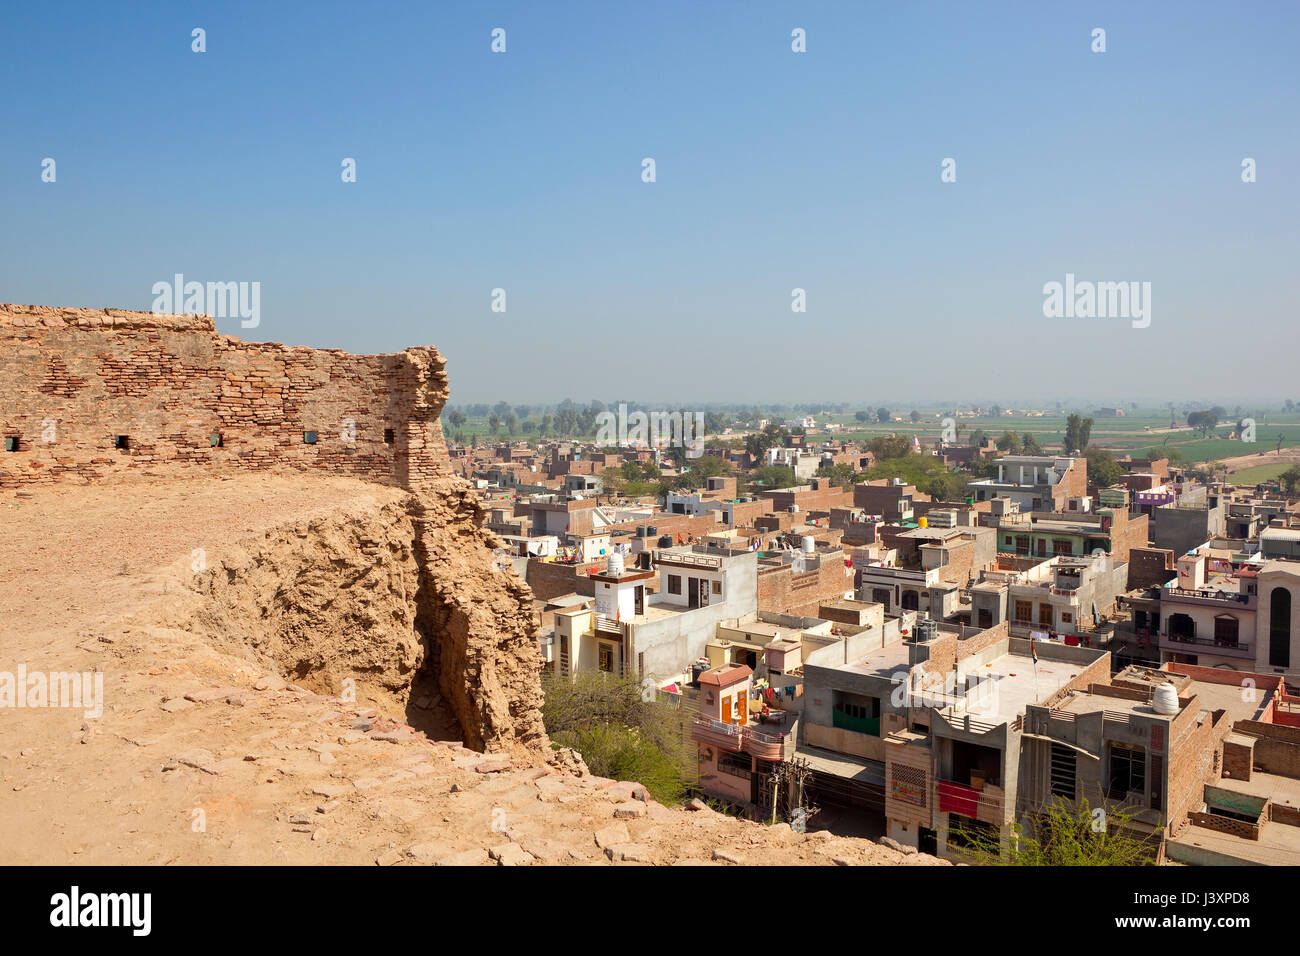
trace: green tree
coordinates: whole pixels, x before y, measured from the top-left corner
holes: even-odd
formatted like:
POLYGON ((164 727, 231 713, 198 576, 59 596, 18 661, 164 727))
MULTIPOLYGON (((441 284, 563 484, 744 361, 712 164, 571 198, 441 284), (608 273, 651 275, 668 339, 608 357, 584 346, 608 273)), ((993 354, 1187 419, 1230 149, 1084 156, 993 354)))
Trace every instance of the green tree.
POLYGON ((1124 473, 1124 469, 1118 463, 1113 452, 1095 447, 1087 450, 1085 456, 1087 461, 1089 478, 1099 487, 1106 488, 1117 484, 1124 473))
POLYGON ((1072 414, 1067 417, 1067 425, 1063 443, 1066 455, 1075 455, 1083 452, 1087 446, 1093 421, 1090 417, 1084 418, 1077 414, 1072 414))
POLYGON ((867 422, 870 417, 869 413, 866 411, 859 411, 855 413, 855 420, 861 423, 867 422))
POLYGON ((1034 435, 1028 431, 1022 434, 1022 453, 1028 455, 1041 456, 1045 454, 1044 450, 1034 435))
POLYGON ((1187 416, 1187 423, 1189 427, 1201 431, 1203 437, 1208 437, 1220 420, 1220 408, 1211 409, 1191 412, 1187 416))
POLYGON ((856 474, 851 465, 841 463, 832 465, 822 465, 815 474, 819 476, 829 478, 833 486, 844 488, 852 485, 856 474))
POLYGON ((752 470, 749 475, 747 484, 751 489, 768 490, 792 487, 799 483, 794 469, 787 466, 776 465, 759 467, 752 470))
POLYGON ((544 726, 555 747, 568 746, 579 752, 594 775, 642 783, 656 801, 670 805, 681 800, 695 771, 681 711, 657 700, 657 695, 647 700, 641 682, 634 678, 592 670, 569 678, 543 674, 544 701, 542 711, 544 726))
POLYGON ((763 430, 751 433, 745 437, 745 449, 755 460, 761 460, 768 449, 778 446, 782 440, 782 429, 774 423, 769 423, 763 430))
POLYGON ((921 415, 918 410, 913 410, 910 414, 910 418, 913 423, 919 423, 921 419, 921 415))
POLYGON ((1154 866, 1158 836, 1153 827, 1135 822, 1141 808, 1121 805, 1112 807, 1103 805, 1093 808, 1085 797, 1076 805, 1058 796, 1039 813, 1032 828, 1013 822, 1009 848, 1002 847, 998 836, 972 826, 950 831, 949 847, 971 857, 981 864, 1023 866, 1154 866))
POLYGON ((890 422, 892 417, 890 412, 887 408, 883 407, 878 408, 876 413, 878 422, 882 424, 886 424, 890 422))
POLYGON ((879 436, 872 439, 868 444, 869 449, 878 461, 889 459, 901 458, 909 454, 911 450, 911 444, 910 439, 904 436, 879 436))
POLYGON ((1296 494, 1298 486, 1300 488, 1300 466, 1294 465, 1284 471, 1279 477, 1279 481, 1286 494, 1289 496, 1296 494))
POLYGON ((1017 455, 1021 453, 1023 446, 1020 438, 1014 431, 1005 431, 1001 437, 995 441, 995 445, 999 450, 1009 452, 1010 454, 1017 455))

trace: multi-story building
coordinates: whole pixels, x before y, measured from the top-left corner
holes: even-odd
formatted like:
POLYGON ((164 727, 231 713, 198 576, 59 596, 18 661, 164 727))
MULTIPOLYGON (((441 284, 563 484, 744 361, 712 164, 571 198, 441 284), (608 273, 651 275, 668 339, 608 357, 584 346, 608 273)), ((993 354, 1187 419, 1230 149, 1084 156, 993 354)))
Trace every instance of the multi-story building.
POLYGON ((804 662, 804 706, 796 752, 813 766, 813 800, 842 809, 856 808, 865 826, 876 826, 898 842, 944 856, 960 852, 961 841, 979 829, 994 842, 1006 843, 1011 837, 1016 808, 1024 709, 1031 703, 1045 703, 1110 675, 1107 652, 1050 643, 1038 646, 1033 654, 1028 641, 1010 637, 1005 624, 984 631, 920 622, 909 639, 887 644, 846 664, 828 666, 804 662))
POLYGON ((707 793, 755 814, 772 805, 772 767, 793 753, 793 737, 782 723, 765 724, 757 722, 753 716, 759 702, 753 693, 752 669, 746 665, 726 665, 704 671, 698 678, 698 715, 691 727, 691 736, 698 746, 700 787, 707 793))
POLYGON ((1117 598, 1125 594, 1128 571, 1127 563, 1115 561, 1110 555, 1103 553, 1085 557, 1056 556, 1023 573, 1006 585, 1011 634, 1020 637, 1028 637, 1031 631, 1049 635, 1059 635, 1068 644, 1091 644, 1090 635, 1104 616, 1114 609, 1117 598))
POLYGON ((914 486, 906 484, 899 479, 891 481, 866 482, 855 485, 853 489, 853 505, 869 515, 880 515, 887 524, 902 524, 913 520, 913 502, 919 499, 919 493, 914 486))
POLYGON ((1085 458, 1032 456, 1005 456, 996 460, 998 476, 968 482, 968 489, 977 502, 1001 497, 1014 499, 1023 511, 1062 511, 1079 510, 1077 503, 1087 495, 1087 462, 1085 458))
POLYGON ((625 568, 621 555, 611 555, 605 571, 587 576, 594 587, 594 607, 556 613, 556 665, 563 674, 592 669, 649 677, 674 674, 702 656, 718 622, 728 619, 751 619, 757 614, 757 552, 720 547, 684 546, 650 551, 655 570, 625 568), (658 592, 650 593, 647 583, 658 577, 658 592))
POLYGON ((1128 562, 1130 549, 1146 547, 1148 518, 1144 515, 1131 515, 1127 510, 1105 508, 1089 514, 1052 512, 1024 513, 1011 508, 1005 509, 999 514, 996 507, 987 520, 994 523, 998 532, 998 550, 1003 553, 1042 558, 1057 556, 1085 556, 1099 550, 1109 554, 1118 562, 1128 562))

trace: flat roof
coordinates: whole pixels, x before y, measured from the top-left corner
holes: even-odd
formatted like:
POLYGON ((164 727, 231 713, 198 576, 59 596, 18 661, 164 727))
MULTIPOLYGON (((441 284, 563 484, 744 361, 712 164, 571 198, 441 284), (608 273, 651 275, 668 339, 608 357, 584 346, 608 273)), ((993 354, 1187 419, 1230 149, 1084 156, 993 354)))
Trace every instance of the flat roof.
POLYGON ((1031 656, 1017 653, 1006 653, 982 666, 963 668, 965 674, 985 676, 998 675, 995 694, 984 696, 975 696, 975 705, 966 707, 963 712, 975 718, 998 723, 1013 720, 1024 713, 1029 704, 1040 704, 1082 673, 1093 661, 1077 663, 1069 661, 1040 659, 1036 666, 1031 656))

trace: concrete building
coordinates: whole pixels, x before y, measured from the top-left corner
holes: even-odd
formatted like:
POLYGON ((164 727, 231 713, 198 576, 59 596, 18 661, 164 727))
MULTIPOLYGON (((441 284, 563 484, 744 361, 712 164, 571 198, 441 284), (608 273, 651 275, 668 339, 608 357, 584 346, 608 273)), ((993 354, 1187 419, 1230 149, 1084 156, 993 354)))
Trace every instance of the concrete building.
POLYGON ((1177 554, 1184 554, 1217 537, 1224 536, 1227 526, 1226 502, 1220 495, 1212 493, 1196 494, 1187 491, 1175 501, 1155 507, 1152 512, 1154 521, 1150 537, 1155 547, 1170 550, 1177 554))
POLYGON ((1070 507, 1070 502, 1087 496, 1087 460, 1082 458, 1035 456, 1006 456, 997 459, 998 477, 968 481, 968 489, 977 502, 1001 497, 1010 498, 1019 503, 1021 511, 1067 511, 1080 509, 1070 507))
POLYGON ((1005 624, 985 631, 951 628, 922 621, 908 640, 892 642, 846 664, 831 666, 804 663, 804 708, 796 753, 808 757, 814 769, 813 796, 820 804, 857 807, 865 823, 906 845, 943 856, 960 855, 963 836, 981 829, 996 843, 1009 841, 1016 814, 1023 715, 1028 704, 1048 702, 1110 674, 1108 653, 1054 644, 1039 646, 1037 666, 1031 658, 1028 642, 1010 637, 1005 624))
POLYGON ((1300 682, 1300 562, 1273 560, 1260 565, 1256 573, 1258 600, 1257 606, 1255 671, 1262 674, 1283 675, 1294 682, 1300 682))
POLYGON ((853 505, 868 515, 880 515, 887 524, 902 524, 913 520, 913 502, 918 499, 919 493, 915 487, 904 483, 898 479, 893 481, 867 482, 858 484, 853 487, 853 505))
POLYGON ((1017 637, 1027 637, 1032 632, 1060 637, 1068 644, 1091 644, 1090 635, 1102 617, 1114 609, 1117 598, 1125 594, 1128 571, 1127 565, 1104 553, 1085 557, 1056 556, 1025 572, 1007 586, 1007 607, 1010 614, 1010 632, 1017 637))
POLYGON ((995 507, 994 512, 985 519, 994 523, 998 533, 998 552, 1043 558, 1060 555, 1077 557, 1091 554, 1099 550, 1110 554, 1119 562, 1127 562, 1132 548, 1146 548, 1148 520, 1145 515, 1133 515, 1122 509, 1101 509, 1092 514, 1051 512, 1025 513, 1016 511, 1014 507, 1002 509, 1002 513, 995 507))
POLYGON ((655 570, 628 569, 618 555, 611 558, 603 572, 588 576, 594 586, 595 607, 556 614, 556 663, 562 674, 591 669, 649 677, 676 674, 702 656, 718 622, 729 619, 752 619, 757 613, 757 552, 696 546, 651 550, 655 570), (646 583, 657 576, 658 590, 651 594, 646 583))

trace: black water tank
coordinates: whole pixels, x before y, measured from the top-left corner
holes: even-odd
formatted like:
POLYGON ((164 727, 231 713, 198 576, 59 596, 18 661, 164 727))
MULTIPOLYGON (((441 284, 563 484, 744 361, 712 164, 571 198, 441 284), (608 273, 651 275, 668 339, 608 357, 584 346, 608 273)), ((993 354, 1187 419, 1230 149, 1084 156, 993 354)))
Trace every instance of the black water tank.
POLYGON ((669 548, 673 546, 673 539, 671 535, 664 535, 659 538, 659 548, 669 548))

